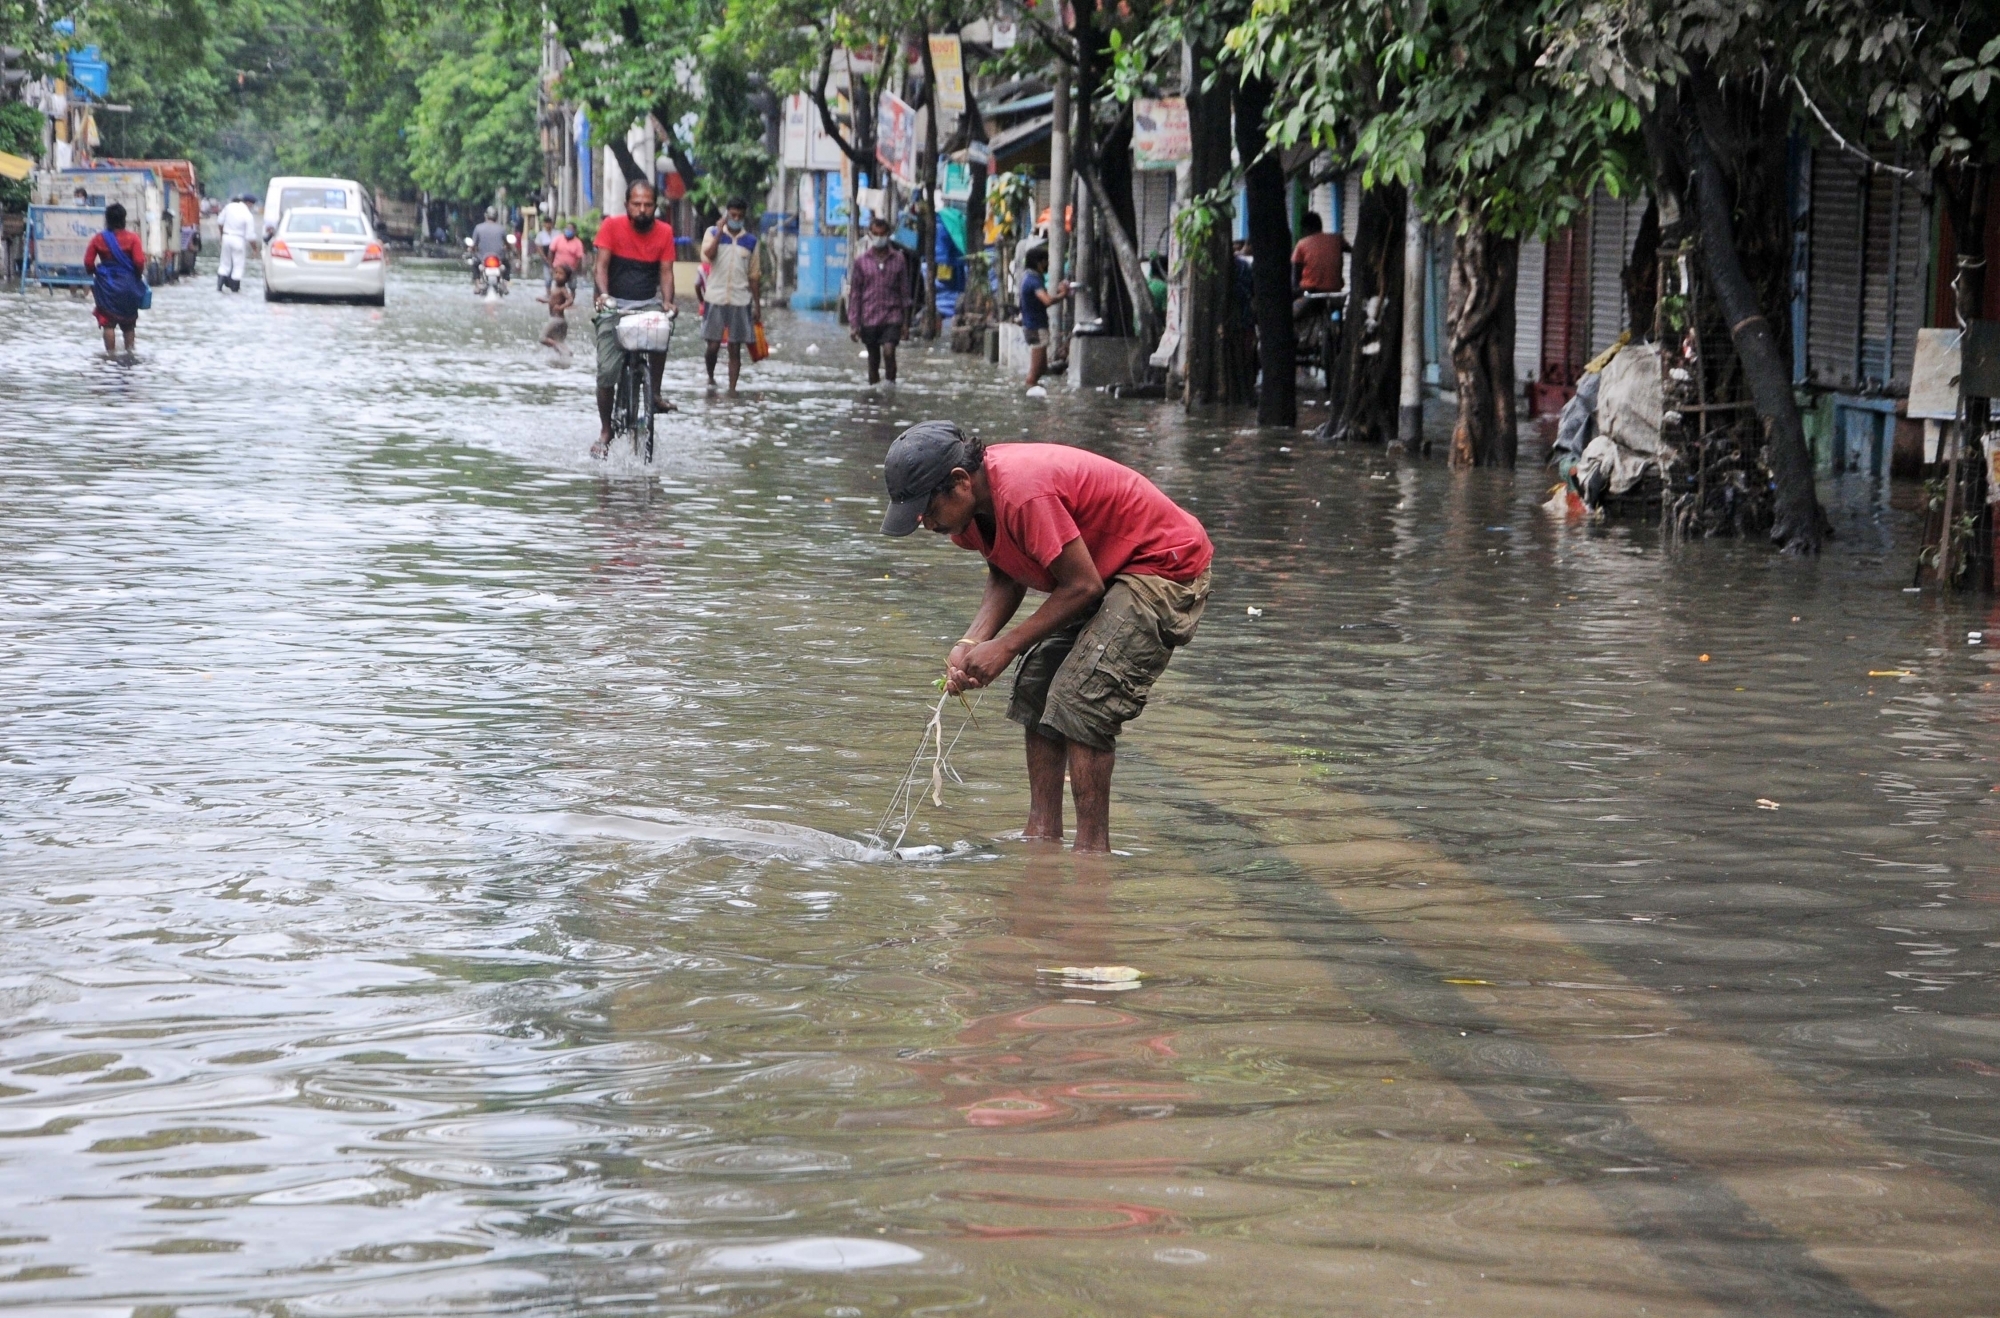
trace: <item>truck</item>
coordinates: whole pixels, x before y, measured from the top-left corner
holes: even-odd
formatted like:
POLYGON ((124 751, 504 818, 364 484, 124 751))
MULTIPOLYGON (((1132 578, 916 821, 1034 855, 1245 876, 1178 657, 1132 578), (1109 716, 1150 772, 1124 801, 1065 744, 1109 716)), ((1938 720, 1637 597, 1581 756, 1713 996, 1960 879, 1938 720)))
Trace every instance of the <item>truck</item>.
POLYGON ((177 258, 172 264, 178 277, 192 277, 201 247, 200 225, 203 200, 193 162, 183 159, 107 159, 100 162, 107 167, 150 169, 170 187, 176 202, 171 208, 177 211, 178 235, 173 248, 177 258))
POLYGON ((23 277, 48 287, 88 285, 91 278, 82 270, 82 251, 90 236, 103 228, 103 210, 114 201, 126 206, 128 227, 139 235, 147 257, 146 278, 155 284, 180 278, 181 210, 177 186, 149 167, 95 167, 37 171, 32 177, 23 277))

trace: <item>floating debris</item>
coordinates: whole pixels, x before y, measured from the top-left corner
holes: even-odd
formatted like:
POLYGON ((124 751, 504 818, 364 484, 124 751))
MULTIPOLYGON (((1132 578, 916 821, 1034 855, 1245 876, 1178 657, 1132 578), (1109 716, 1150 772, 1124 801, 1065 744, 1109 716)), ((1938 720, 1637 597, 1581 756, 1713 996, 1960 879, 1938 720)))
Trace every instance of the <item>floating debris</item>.
POLYGON ((1886 670, 1870 670, 1867 675, 1872 678, 1885 677, 1908 677, 1913 675, 1912 670, 1904 669, 1888 669, 1886 670))
POLYGON ((1110 966, 1038 968, 1037 974, 1057 978, 1065 987, 1086 988, 1115 991, 1126 991, 1140 987, 1145 974, 1137 968, 1119 965, 1110 966))
POLYGON ((1767 798, 1757 798, 1755 802, 1757 808, 1762 809, 1775 811, 1781 808, 1780 803, 1767 798))

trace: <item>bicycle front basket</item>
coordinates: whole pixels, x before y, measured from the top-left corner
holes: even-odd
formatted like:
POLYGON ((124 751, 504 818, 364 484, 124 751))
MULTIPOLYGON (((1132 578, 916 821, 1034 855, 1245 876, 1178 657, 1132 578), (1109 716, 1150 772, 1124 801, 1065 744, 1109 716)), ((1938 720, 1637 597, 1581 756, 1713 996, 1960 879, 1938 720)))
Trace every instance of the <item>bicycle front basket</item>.
POLYGON ((672 320, 664 311, 650 311, 625 316, 620 319, 616 328, 617 341, 626 351, 655 353, 668 351, 672 320))

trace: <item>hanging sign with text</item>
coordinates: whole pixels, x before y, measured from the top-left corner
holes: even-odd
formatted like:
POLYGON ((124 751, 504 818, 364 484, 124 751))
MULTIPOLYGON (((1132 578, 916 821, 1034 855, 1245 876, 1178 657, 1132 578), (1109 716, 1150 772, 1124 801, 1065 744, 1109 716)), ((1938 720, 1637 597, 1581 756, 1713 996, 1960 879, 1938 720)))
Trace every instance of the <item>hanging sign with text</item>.
POLYGON ((1191 158, 1191 141, 1187 106, 1184 97, 1166 97, 1154 99, 1140 98, 1135 101, 1132 140, 1135 168, 1142 170, 1170 170, 1191 158))

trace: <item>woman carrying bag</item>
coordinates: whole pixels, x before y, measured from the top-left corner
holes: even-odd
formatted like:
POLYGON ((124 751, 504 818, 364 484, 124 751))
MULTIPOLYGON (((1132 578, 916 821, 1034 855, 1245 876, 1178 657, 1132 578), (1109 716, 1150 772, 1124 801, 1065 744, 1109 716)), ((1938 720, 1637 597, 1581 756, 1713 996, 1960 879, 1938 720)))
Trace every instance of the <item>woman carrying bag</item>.
POLYGON ((83 256, 85 269, 93 277, 94 317, 101 328, 106 356, 116 358, 116 332, 123 331, 126 356, 133 355, 138 312, 151 306, 151 290, 142 276, 146 257, 140 237, 126 227, 127 213, 123 204, 113 202, 105 210, 105 229, 91 239, 83 256))

